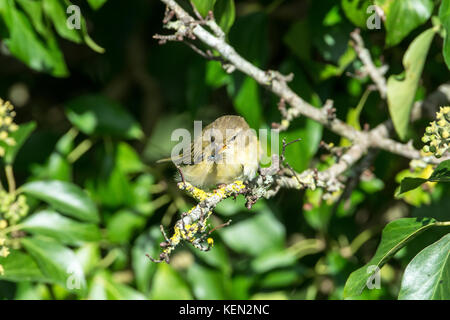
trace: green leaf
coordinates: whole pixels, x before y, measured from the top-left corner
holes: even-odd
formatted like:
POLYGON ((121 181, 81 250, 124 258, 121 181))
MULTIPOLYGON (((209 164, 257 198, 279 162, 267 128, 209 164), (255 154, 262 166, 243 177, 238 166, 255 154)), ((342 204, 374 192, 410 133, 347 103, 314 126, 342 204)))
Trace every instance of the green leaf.
POLYGON ((194 5, 197 10, 202 16, 202 17, 206 17, 209 11, 211 11, 215 8, 214 7, 216 0, 192 0, 193 5, 194 5))
POLYGON ((141 293, 129 286, 114 281, 113 277, 108 272, 104 271, 100 271, 93 277, 88 296, 88 299, 93 300, 146 300, 147 298, 141 293))
POLYGON ((107 0, 88 0, 88 2, 90 6, 93 10, 97 10, 99 9, 105 4, 107 0))
POLYGON ((189 267, 187 274, 187 278, 191 286, 196 299, 204 300, 207 299, 218 300, 222 300, 227 298, 226 293, 226 279, 222 273, 216 270, 201 265, 196 263, 189 267))
POLYGON ((120 142, 117 147, 116 164, 120 169, 124 173, 136 173, 140 172, 144 169, 144 165, 141 160, 137 152, 128 144, 124 142, 120 142))
POLYGON ((46 238, 35 237, 31 238, 21 238, 22 244, 26 250, 34 259, 45 276, 57 283, 69 289, 68 285, 76 284, 72 289, 78 288, 77 284, 79 284, 79 289, 86 290, 86 284, 82 267, 73 251, 53 240, 46 238))
POLYGON ((427 21, 431 16, 434 6, 432 0, 377 0, 374 2, 383 9, 386 17, 385 25, 387 32, 386 42, 387 46, 393 46, 399 43, 413 30, 427 21))
POLYGON ((367 280, 375 274, 376 269, 371 266, 374 266, 380 269, 382 266, 403 247, 416 236, 422 232, 436 225, 436 220, 432 219, 403 218, 394 221, 390 223, 383 229, 381 241, 373 258, 364 266, 351 273, 344 287, 344 298, 347 298, 359 296, 363 291, 366 286, 367 280))
POLYGON ((77 98, 66 103, 67 108, 66 112, 70 122, 81 131, 88 135, 110 135, 122 138, 131 139, 142 139, 143 133, 138 122, 119 104, 108 99, 100 95, 86 95, 77 98))
POLYGON ((228 32, 233 24, 235 19, 235 9, 234 0, 216 0, 216 3, 214 7, 214 14, 215 18, 219 25, 225 33, 229 33, 228 32))
POLYGON ((51 281, 51 278, 47 278, 41 271, 35 261, 27 254, 17 250, 11 250, 11 251, 7 258, 0 257, 0 265, 4 268, 4 273, 2 276, 0 273, 0 280, 7 280, 16 282, 31 281, 40 281, 47 282, 51 281))
POLYGON ((78 134, 78 131, 75 129, 71 129, 65 134, 60 138, 56 144, 55 149, 50 155, 46 162, 42 165, 38 164, 32 164, 32 168, 33 175, 39 180, 54 180, 71 181, 72 173, 72 166, 67 159, 67 155, 73 150, 74 144, 74 140, 78 134))
POLYGON ((298 58, 303 61, 307 61, 311 62, 311 31, 308 22, 305 18, 304 20, 299 20, 292 23, 289 29, 285 34, 283 38, 283 42, 287 45, 298 58))
POLYGON ((181 277, 170 265, 163 263, 157 265, 157 270, 153 278, 152 285, 150 293, 151 299, 156 300, 188 300, 192 299, 192 297, 189 288, 186 283, 181 277))
POLYGON ((145 255, 148 254, 153 257, 158 257, 161 247, 160 249, 159 243, 163 240, 159 227, 153 226, 150 230, 143 233, 137 238, 133 245, 131 256, 132 267, 135 275, 137 289, 146 294, 148 294, 151 283, 151 278, 156 270, 157 264, 153 263, 149 263, 149 258, 145 255))
POLYGON ((443 50, 443 56, 448 68, 450 69, 450 0, 442 0, 442 2, 439 11, 439 18, 445 31, 444 43, 443 50))
POLYGON ((440 163, 435 169, 431 175, 428 180, 430 181, 437 182, 450 182, 450 160, 445 160, 440 163))
POLYGON ((37 1, 31 0, 17 0, 17 2, 20 6, 27 14, 33 26, 38 33, 45 38, 52 34, 51 33, 48 27, 44 22, 43 16, 44 16, 42 5, 42 3, 37 1))
POLYGON ((435 28, 430 28, 419 35, 410 45, 403 58, 403 65, 405 69, 405 74, 403 79, 399 79, 399 76, 390 76, 387 82, 387 95, 389 110, 395 129, 401 139, 405 140, 410 119, 410 115, 418 85, 426 59, 429 48, 436 32, 435 28))
MULTIPOLYGON (((35 70, 49 73, 57 77, 64 77, 68 75, 68 71, 62 54, 53 35, 50 32, 44 41, 39 38, 27 17, 23 12, 18 10, 12 0, 0 1, 0 13, 9 31, 9 38, 5 39, 4 42, 11 53, 13 55, 30 67, 35 70)), ((35 9, 38 7, 32 7, 35 9)))
POLYGON ((254 259, 251 263, 252 270, 258 273, 264 273, 273 269, 287 267, 294 265, 297 259, 297 258, 293 251, 287 250, 283 250, 281 251, 277 251, 265 253, 261 255, 254 259))
POLYGON ((361 28, 367 28, 367 20, 370 15, 367 11, 367 8, 374 2, 371 0, 341 0, 341 5, 346 16, 352 23, 361 28))
POLYGON ((222 242, 216 242, 211 250, 206 252, 202 251, 192 248, 192 251, 200 260, 208 265, 220 270, 225 274, 229 274, 231 271, 231 266, 227 251, 225 247, 222 242))
POLYGON ((208 61, 207 63, 206 61, 206 66, 205 81, 207 85, 212 87, 214 88, 218 88, 230 83, 231 79, 231 76, 224 71, 222 67, 220 62, 216 61, 208 61))
POLYGON ((253 79, 246 76, 241 86, 239 87, 237 95, 235 96, 233 100, 236 111, 245 118, 251 128, 257 129, 260 126, 262 114, 262 107, 260 98, 259 87, 258 83, 253 79))
POLYGON ((414 189, 418 187, 422 184, 428 181, 427 179, 419 178, 412 178, 408 177, 406 178, 405 178, 401 181, 400 190, 398 194, 399 195, 403 193, 407 192, 414 189))
POLYGON ((139 215, 127 210, 121 210, 113 215, 111 219, 107 222, 107 236, 110 241, 114 243, 128 243, 136 230, 142 229, 145 225, 145 218, 139 215))
POLYGON ((6 164, 12 164, 19 150, 25 142, 36 126, 36 122, 27 122, 29 123, 21 124, 16 131, 10 133, 9 136, 14 139, 15 143, 14 145, 10 146, 6 144, 2 141, 0 144, 5 150, 4 160, 6 164))
POLYGON ((280 250, 283 246, 285 232, 284 227, 274 216, 267 207, 251 216, 241 221, 233 221, 230 226, 219 230, 220 233, 225 244, 237 252, 256 256, 266 252, 280 250))
POLYGON ((23 229, 32 233, 44 235, 55 239, 63 243, 73 245, 79 245, 87 241, 97 241, 101 238, 100 231, 95 224, 81 223, 69 218, 63 216, 56 212, 48 210, 44 210, 33 214, 20 224, 23 225, 23 229))
POLYGON ((85 274, 87 275, 96 268, 101 259, 101 254, 99 244, 99 242, 86 242, 80 247, 76 249, 75 253, 77 258, 80 263, 85 274))
MULTIPOLYGON (((286 147, 285 154, 286 158, 294 170, 302 171, 308 168, 310 161, 317 151, 322 137, 323 127, 321 124, 310 119, 302 119, 298 122, 303 126, 295 129, 291 128, 285 133, 280 133, 280 153, 282 146, 282 139, 285 138, 287 143, 300 138, 303 139, 286 147)), ((295 120, 291 127, 296 127, 295 120)))
POLYGON ((21 189, 24 193, 46 202, 52 206, 57 210, 70 216, 84 221, 93 222, 99 222, 99 214, 95 205, 95 204, 83 190, 74 184, 67 182, 54 180, 52 181, 36 181, 27 183, 22 186, 21 189))
POLYGON ((418 254, 414 258, 407 266, 403 275, 401 287, 399 295, 399 299, 406 300, 450 300, 450 233, 449 233, 436 242, 424 249, 418 254))
POLYGON ((58 0, 42 0, 42 6, 45 13, 51 20, 55 28, 57 33, 62 37, 68 40, 73 42, 80 43, 82 39, 81 35, 77 29, 72 29, 68 28, 66 22, 68 18, 66 13, 66 9, 63 5, 63 3, 58 0))
POLYGON ((420 178, 412 178, 408 177, 404 178, 401 182, 400 189, 397 195, 407 192, 414 189, 418 187, 422 184, 428 181, 435 182, 450 182, 450 160, 445 160, 440 163, 435 169, 428 179, 420 178))

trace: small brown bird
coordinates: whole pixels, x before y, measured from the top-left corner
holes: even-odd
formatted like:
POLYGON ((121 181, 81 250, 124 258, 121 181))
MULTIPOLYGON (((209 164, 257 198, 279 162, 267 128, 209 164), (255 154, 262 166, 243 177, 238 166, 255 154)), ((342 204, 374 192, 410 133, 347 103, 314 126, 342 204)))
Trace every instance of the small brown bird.
POLYGON ((190 153, 166 159, 159 160, 159 162, 173 161, 175 165, 179 166, 184 179, 194 185, 201 188, 208 188, 223 184, 228 184, 237 180, 248 181, 255 177, 261 156, 261 148, 255 131, 251 129, 245 120, 241 116, 227 115, 218 118, 202 130, 202 135, 195 138, 194 142, 190 144, 190 153))

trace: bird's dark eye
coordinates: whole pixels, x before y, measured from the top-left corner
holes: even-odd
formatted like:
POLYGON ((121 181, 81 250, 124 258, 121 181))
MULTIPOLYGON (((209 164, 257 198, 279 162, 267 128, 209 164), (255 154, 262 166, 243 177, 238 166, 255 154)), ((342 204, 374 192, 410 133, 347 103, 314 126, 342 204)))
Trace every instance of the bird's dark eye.
POLYGON ((238 135, 234 135, 229 141, 231 142, 235 140, 237 136, 238 135))
POLYGON ((213 136, 211 136, 210 141, 213 142, 215 141, 215 137, 213 136))

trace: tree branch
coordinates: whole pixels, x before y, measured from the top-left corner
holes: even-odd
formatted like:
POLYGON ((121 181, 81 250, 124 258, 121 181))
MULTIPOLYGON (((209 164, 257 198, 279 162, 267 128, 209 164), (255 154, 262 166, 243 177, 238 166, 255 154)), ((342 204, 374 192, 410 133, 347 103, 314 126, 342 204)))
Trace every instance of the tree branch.
MULTIPOLYGON (((352 145, 338 158, 337 162, 325 170, 320 172, 316 169, 309 169, 297 174, 286 162, 283 154, 281 158, 276 154, 272 155, 272 165, 259 171, 259 175, 251 181, 245 183, 238 181, 207 193, 185 182, 178 183, 178 187, 192 195, 199 203, 190 210, 182 214, 182 218, 176 222, 172 238, 165 237, 165 242, 161 243, 163 250, 158 259, 149 258, 155 262, 169 261, 170 252, 184 239, 200 250, 207 251, 212 247, 213 239, 208 237, 213 230, 207 232, 207 220, 217 204, 226 198, 243 194, 247 200, 246 207, 250 208, 260 197, 269 198, 277 194, 280 188, 303 189, 323 188, 328 194, 342 189, 342 183, 339 179, 347 170, 355 164, 371 149, 382 149, 412 159, 420 159, 429 163, 440 163, 435 157, 423 157, 420 152, 412 147, 411 143, 403 144, 388 138, 393 129, 392 122, 388 120, 369 131, 360 131, 336 118, 333 102, 329 99, 321 109, 316 108, 304 100, 291 90, 287 83, 292 79, 292 75, 284 76, 275 70, 264 71, 258 68, 242 57, 225 40, 224 33, 216 23, 211 13, 204 19, 197 14, 198 21, 191 16, 173 0, 160 0, 167 5, 165 23, 167 28, 175 30, 175 34, 167 36, 155 35, 161 41, 181 41, 198 39, 204 44, 217 51, 221 56, 213 56, 210 51, 204 52, 194 45, 190 45, 192 49, 206 58, 220 59, 223 65, 228 65, 243 72, 280 97, 279 108, 283 118, 281 124, 277 126, 279 130, 286 130, 292 120, 300 116, 305 116, 320 123, 335 133, 352 141, 352 145), (169 21, 175 16, 179 19, 174 22, 169 21), (205 29, 206 24, 212 32, 205 29), (291 106, 286 109, 286 102, 291 106)), ((359 57, 365 65, 367 73, 375 83, 382 97, 386 97, 386 82, 383 71, 375 67, 369 53, 365 48, 359 33, 353 33, 354 45, 359 57)), ((283 142, 283 149, 288 145, 283 142)), ((426 101, 421 104, 422 107, 426 105, 426 101)))
MULTIPOLYGON (((176 22, 171 22, 171 28, 183 33, 193 35, 202 42, 211 48, 216 50, 223 58, 226 61, 237 69, 251 77, 259 83, 267 88, 282 99, 292 107, 287 110, 288 117, 284 123, 285 127, 288 127, 291 120, 302 115, 314 120, 325 126, 335 133, 350 140, 354 143, 358 143, 372 147, 382 149, 412 159, 421 159, 423 158, 418 150, 413 149, 410 145, 397 142, 388 137, 389 128, 386 124, 371 131, 367 132, 357 130, 339 119, 331 117, 327 108, 317 109, 297 95, 287 84, 286 78, 275 71, 264 71, 255 66, 238 54, 233 47, 226 42, 224 37, 219 37, 205 29, 202 25, 202 23, 197 21, 191 16, 174 0, 161 0, 173 12, 178 19, 176 22)), ((435 164, 441 161, 430 157, 422 160, 435 164)))

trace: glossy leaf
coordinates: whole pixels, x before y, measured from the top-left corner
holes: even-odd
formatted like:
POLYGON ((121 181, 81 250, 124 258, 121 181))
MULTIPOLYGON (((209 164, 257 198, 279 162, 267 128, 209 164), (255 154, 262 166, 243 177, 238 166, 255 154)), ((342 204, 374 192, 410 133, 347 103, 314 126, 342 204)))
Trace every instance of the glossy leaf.
POLYGON ((81 223, 69 218, 63 216, 56 212, 48 210, 35 213, 22 222, 23 229, 34 234, 38 234, 50 237, 63 243, 74 245, 79 245, 84 242, 91 241, 97 241, 101 239, 100 231, 95 224, 81 223))
POLYGON ((88 2, 90 6, 93 10, 97 10, 101 8, 107 1, 108 0, 88 0, 88 2))
POLYGON ((113 278, 108 272, 104 271, 100 271, 93 277, 88 296, 89 299, 94 300, 145 300, 146 296, 129 286, 121 283, 116 282, 113 278))
POLYGON ((42 0, 42 7, 45 13, 51 20, 55 28, 57 33, 62 37, 70 41, 78 43, 82 42, 82 38, 78 29, 72 29, 68 28, 66 23, 68 16, 66 13, 66 8, 63 3, 58 0, 42 0))
POLYGON ((192 0, 193 5, 194 5, 197 10, 202 16, 202 17, 206 17, 209 11, 212 11, 216 2, 216 0, 192 0))
POLYGON ((431 16, 434 6, 432 0, 397 0, 393 1, 389 0, 375 0, 375 3, 383 9, 386 17, 385 25, 387 32, 386 42, 387 46, 393 46, 399 43, 413 30, 427 21, 431 16))
POLYGON ((142 229, 145 225, 145 218, 137 214, 127 210, 122 210, 115 213, 112 217, 108 222, 107 227, 107 236, 110 241, 114 243, 128 243, 131 238, 136 230, 142 229))
POLYGON ((59 284, 65 287, 69 285, 76 285, 72 289, 78 288, 84 290, 86 289, 86 284, 82 268, 76 256, 72 250, 51 239, 38 237, 26 238, 21 238, 21 242, 26 251, 34 258, 43 274, 50 279, 59 284))
POLYGON ((279 250, 283 245, 285 231, 283 226, 274 216, 267 207, 253 215, 241 221, 233 221, 230 226, 219 230, 225 244, 237 252, 253 255, 259 255, 266 252, 279 250))
POLYGON ((159 243, 163 240, 159 227, 153 226, 150 230, 141 234, 134 242, 131 254, 132 267, 135 275, 137 288, 141 292, 148 293, 151 285, 151 280, 157 268, 157 264, 153 263, 149 263, 149 258, 145 255, 148 254, 152 257, 158 257, 161 247, 160 249, 159 243))
POLYGON ((439 18, 445 31, 445 36, 444 40, 443 53, 444 59, 446 63, 448 68, 450 69, 450 0, 442 0, 442 2, 439 11, 439 18))
POLYGON ((387 82, 387 95, 389 111, 396 131, 399 136, 403 141, 406 138, 411 111, 418 86, 429 48, 436 32, 435 28, 431 28, 420 34, 410 45, 403 58, 403 65, 405 69, 404 77, 394 76, 390 76, 387 82))
POLYGON ((246 76, 241 86, 239 87, 238 92, 234 99, 234 105, 236 110, 241 116, 245 118, 251 128, 258 129, 261 122, 262 114, 262 106, 261 104, 259 86, 255 80, 246 76))
POLYGON ((10 133, 9 136, 15 140, 15 144, 11 146, 6 144, 2 141, 0 141, 0 144, 5 151, 4 160, 7 164, 12 164, 18 152, 27 139, 36 127, 36 122, 29 122, 20 125, 16 131, 10 133))
POLYGON ((367 8, 372 4, 373 0, 341 0, 341 5, 346 16, 352 23, 361 28, 367 28, 367 20, 371 14, 367 12, 367 8))
POLYGON ((194 294, 197 299, 203 300, 207 299, 220 300, 226 299, 226 279, 222 273, 216 270, 201 265, 196 263, 189 267, 187 274, 187 279, 191 286, 194 294))
POLYGON ((408 177, 404 178, 401 182, 400 189, 398 195, 407 192, 416 188, 428 181, 433 182, 450 182, 450 160, 445 160, 438 165, 428 179, 422 178, 412 178, 408 177))
POLYGON ((29 281, 33 281, 52 282, 52 277, 48 278, 43 274, 38 266, 31 256, 23 252, 16 250, 11 250, 10 254, 5 258, 0 256, 0 264, 4 270, 3 276, 1 273, 0 276, 0 280, 7 280, 16 282, 29 281))
POLYGON ((431 219, 401 218, 390 223, 383 229, 381 241, 373 258, 365 265, 352 273, 347 280, 344 290, 344 298, 356 297, 360 295, 366 286, 367 280, 373 276, 378 268, 381 269, 382 266, 403 247, 416 236, 422 232, 434 226, 436 221, 431 219))
POLYGON ((67 182, 54 180, 52 181, 35 181, 24 184, 21 189, 25 193, 38 199, 46 202, 59 211, 72 217, 74 217, 84 221, 93 222, 99 222, 99 214, 95 204, 81 188, 74 184, 67 182))
POLYGON ((156 300, 188 300, 192 298, 189 288, 186 283, 181 277, 170 265, 163 263, 158 264, 156 272, 153 278, 150 294, 151 299, 156 300))
POLYGON ((403 277, 399 295, 399 299, 410 300, 450 300, 450 234, 448 234, 438 241, 422 250, 408 265, 405 270, 403 277))
POLYGON ((235 9, 234 0, 216 0, 216 3, 214 7, 214 15, 219 25, 226 34, 230 29, 234 22, 235 18, 235 9))
MULTIPOLYGON (((68 75, 68 71, 63 56, 53 35, 49 34, 44 42, 34 30, 32 25, 25 14, 16 7, 14 1, 10 0, 0 1, 0 13, 9 31, 9 38, 5 39, 5 43, 11 53, 31 68, 35 70, 49 73, 57 77, 64 77, 68 75)), ((36 5, 35 9, 40 10, 36 5)))
POLYGON ((139 139, 143 137, 143 133, 138 123, 121 105, 106 98, 100 95, 85 95, 70 101, 66 103, 67 109, 67 116, 73 125, 87 135, 110 135, 130 139, 139 139))

